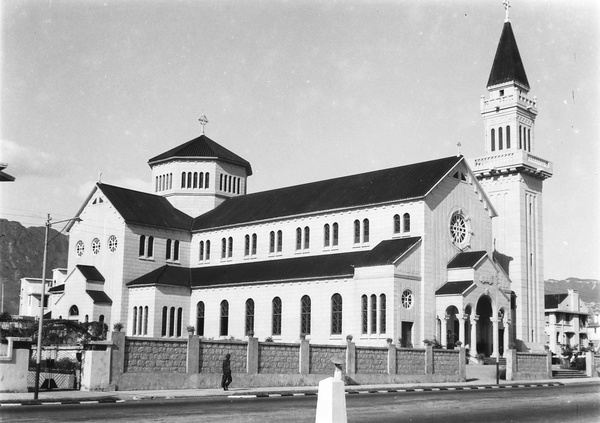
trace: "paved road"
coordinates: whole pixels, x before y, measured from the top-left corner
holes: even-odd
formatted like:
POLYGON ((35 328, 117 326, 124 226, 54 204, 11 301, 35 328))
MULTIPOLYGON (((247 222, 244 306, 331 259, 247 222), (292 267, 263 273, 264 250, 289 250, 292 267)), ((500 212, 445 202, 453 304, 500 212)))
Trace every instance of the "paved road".
MULTIPOLYGON (((348 422, 451 422, 469 423, 522 422, 600 422, 600 384, 581 385, 535 388, 490 389, 465 391, 449 391, 346 395, 348 422)), ((147 400, 108 404, 49 405, 4 407, 0 411, 0 421, 13 422, 167 422, 299 422, 314 422, 317 398, 313 396, 301 397, 261 398, 207 398, 164 400, 147 400)))

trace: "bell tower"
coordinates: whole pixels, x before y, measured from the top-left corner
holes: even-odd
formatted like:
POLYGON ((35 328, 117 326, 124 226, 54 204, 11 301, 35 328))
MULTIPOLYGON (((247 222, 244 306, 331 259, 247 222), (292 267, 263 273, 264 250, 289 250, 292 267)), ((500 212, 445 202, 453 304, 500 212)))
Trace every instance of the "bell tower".
POLYGON ((537 114, 537 98, 529 95, 530 88, 508 15, 509 0, 505 0, 506 17, 487 84, 488 97, 482 96, 480 105, 485 131, 484 139, 485 155, 471 161, 473 171, 487 193, 498 213, 493 222, 494 256, 511 279, 514 302, 511 323, 515 339, 528 343, 541 344, 545 342, 542 201, 543 181, 553 176, 552 162, 536 156, 535 121, 537 114))

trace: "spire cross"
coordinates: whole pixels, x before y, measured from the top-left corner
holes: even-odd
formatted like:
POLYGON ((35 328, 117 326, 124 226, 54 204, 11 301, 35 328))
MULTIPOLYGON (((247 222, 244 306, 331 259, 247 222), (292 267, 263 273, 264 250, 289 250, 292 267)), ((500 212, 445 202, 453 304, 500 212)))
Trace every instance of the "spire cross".
POLYGON ((510 0, 503 0, 503 4, 505 9, 505 22, 508 22, 509 20, 509 8, 511 7, 510 2, 510 0))
POLYGON ((462 145, 460 141, 458 141, 456 145, 457 145, 457 156, 460 156, 460 149, 461 145, 462 145))
POLYGON ((202 114, 198 119, 202 127, 202 133, 204 136, 205 132, 205 125, 209 122, 207 118, 203 112, 202 114))

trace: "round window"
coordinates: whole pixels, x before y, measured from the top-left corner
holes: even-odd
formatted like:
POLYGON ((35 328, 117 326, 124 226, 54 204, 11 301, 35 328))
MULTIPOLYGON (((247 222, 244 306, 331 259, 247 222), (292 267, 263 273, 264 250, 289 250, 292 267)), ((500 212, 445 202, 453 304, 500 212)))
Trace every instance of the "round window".
POLYGON ((98 254, 100 250, 100 240, 97 238, 95 238, 92 242, 91 247, 92 245, 92 251, 94 254, 98 254))
POLYGON ((83 254, 85 249, 83 241, 82 242, 81 240, 77 242, 76 247, 76 252, 77 256, 81 257, 83 254))
POLYGON ((450 235, 453 243, 458 246, 463 246, 468 243, 470 231, 468 225, 467 221, 461 212, 455 212, 452 216, 450 222, 450 235))
POLYGON ((117 248, 117 240, 116 236, 112 235, 111 235, 108 240, 108 247, 111 252, 114 252, 117 248))
POLYGON ((413 305, 413 292, 407 289, 403 291, 401 299, 402 306, 406 309, 410 309, 413 305))

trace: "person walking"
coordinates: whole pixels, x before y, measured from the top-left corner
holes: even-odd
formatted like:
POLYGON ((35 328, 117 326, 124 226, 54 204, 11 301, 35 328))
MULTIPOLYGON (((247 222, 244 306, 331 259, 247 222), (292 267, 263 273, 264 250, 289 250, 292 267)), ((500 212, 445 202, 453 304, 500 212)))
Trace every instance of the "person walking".
POLYGON ((228 389, 228 386, 231 384, 232 380, 230 362, 230 355, 231 354, 227 353, 224 360, 223 359, 222 368, 223 372, 222 379, 222 386, 225 391, 229 390, 228 389))

